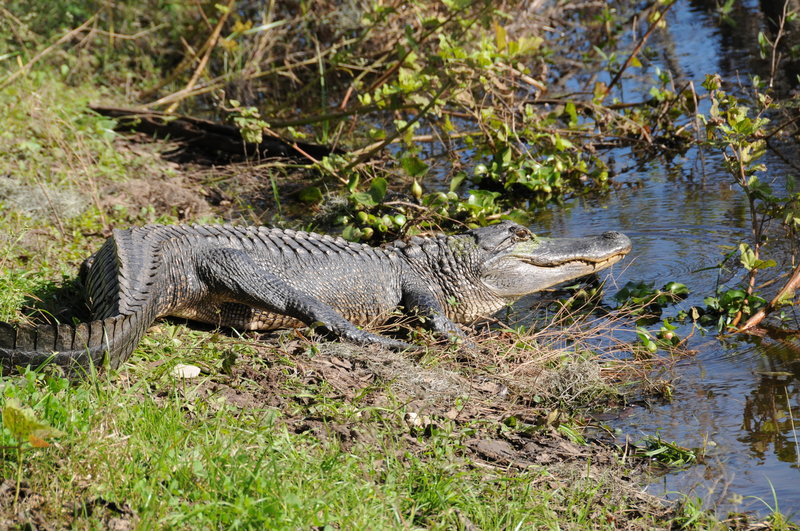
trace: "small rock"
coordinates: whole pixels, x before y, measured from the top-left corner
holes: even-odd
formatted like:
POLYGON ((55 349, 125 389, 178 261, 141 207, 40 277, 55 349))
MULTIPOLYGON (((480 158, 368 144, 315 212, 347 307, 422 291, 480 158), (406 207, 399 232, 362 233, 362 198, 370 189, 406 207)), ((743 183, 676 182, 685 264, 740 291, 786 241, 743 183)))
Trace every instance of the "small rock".
POLYGON ((417 413, 411 412, 405 413, 404 419, 409 426, 416 427, 422 427, 422 421, 417 413))
POLYGON ((182 378, 186 379, 195 378, 199 376, 202 370, 197 366, 184 364, 177 364, 173 369, 172 374, 177 378, 182 378))

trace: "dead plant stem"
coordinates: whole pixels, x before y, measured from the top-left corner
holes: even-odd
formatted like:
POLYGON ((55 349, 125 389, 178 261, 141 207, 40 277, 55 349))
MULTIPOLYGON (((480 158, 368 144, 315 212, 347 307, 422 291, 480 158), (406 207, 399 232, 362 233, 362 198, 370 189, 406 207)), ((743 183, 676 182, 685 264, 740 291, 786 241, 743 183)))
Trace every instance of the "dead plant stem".
POLYGON ((795 268, 789 280, 779 292, 775 295, 771 301, 752 316, 748 320, 738 331, 741 332, 747 332, 756 328, 765 317, 779 307, 782 302, 789 296, 795 292, 800 285, 800 263, 795 268))
POLYGON ((610 93, 612 89, 619 81, 624 73, 631 64, 633 60, 640 51, 652 33, 663 20, 666 14, 674 3, 669 3, 663 10, 658 12, 659 16, 651 22, 646 32, 639 40, 631 53, 628 57, 623 65, 615 75, 603 93, 602 98, 603 100, 610 93))
POLYGON ((38 174, 35 174, 35 178, 36 182, 43 194, 51 210, 59 230, 59 231, 64 239, 68 236, 63 223, 47 189, 42 182, 38 174))
POLYGON ((800 465, 800 444, 798 441, 798 437, 796 427, 795 425, 791 407, 791 402, 787 387, 784 385, 784 390, 787 403, 787 407, 788 415, 793 436, 795 444, 796 465, 800 465))
MULTIPOLYGON (((188 90, 185 88, 161 98, 145 106, 148 107, 162 105, 209 93, 222 88, 226 83, 240 73, 229 72, 211 79, 205 84, 200 84, 192 89, 188 90)), ((267 71, 259 71, 247 75, 241 76, 241 80, 245 81, 249 81, 260 78, 281 74, 286 72, 290 72, 293 68, 315 64, 317 60, 316 56, 287 66, 286 64, 267 71)), ((349 46, 356 39, 351 39, 343 42, 339 47, 333 47, 321 52, 325 55, 334 53, 341 47, 349 46)))
POLYGON ((345 172, 348 172, 358 165, 364 162, 375 153, 389 144, 401 136, 411 127, 423 117, 427 115, 428 111, 436 104, 440 96, 451 87, 453 81, 447 81, 440 89, 430 100, 428 104, 422 109, 404 126, 399 129, 382 141, 376 143, 366 147, 353 153, 357 154, 357 158, 346 167, 345 172))
POLYGON ((96 12, 82 24, 76 28, 66 33, 52 44, 39 52, 25 64, 20 67, 17 71, 7 77, 0 84, 0 90, 4 89, 12 83, 19 77, 24 74, 36 63, 51 52, 61 44, 69 40, 92 24, 97 16, 96 12))
POLYGON ((118 33, 94 28, 93 31, 100 35, 107 36, 112 39, 129 40, 136 40, 149 34, 164 28, 168 26, 165 22, 156 26, 143 30, 131 35, 118 33))
MULTIPOLYGON (((729 161, 732 159, 736 161, 738 171, 736 177, 737 181, 744 191, 747 197, 751 223, 751 229, 753 240, 753 253, 754 259, 757 263, 760 257, 761 239, 761 226, 759 222, 755 203, 756 199, 754 195, 748 189, 746 172, 743 160, 743 154, 741 148, 733 148, 733 153, 732 157, 726 156, 729 161)), ((753 266, 748 272, 748 278, 746 292, 748 297, 752 295, 754 290, 758 268, 753 266)), ((743 308, 739 309, 730 325, 731 330, 736 328, 743 317, 743 308)), ((743 301, 742 306, 746 303, 743 301)))
POLYGON ((783 11, 780 17, 778 30, 771 48, 771 58, 770 69, 769 88, 773 88, 775 75, 780 55, 778 51, 778 45, 784 33, 785 23, 787 15, 787 10, 790 2, 786 0, 783 6, 783 11))
MULTIPOLYGON (((194 87, 202 74, 219 39, 223 27, 232 12, 235 0, 229 0, 225 10, 224 10, 213 31, 204 45, 205 51, 198 65, 184 90, 189 91, 194 87)), ((171 114, 176 109, 181 100, 177 100, 167 107, 166 112, 171 114)))

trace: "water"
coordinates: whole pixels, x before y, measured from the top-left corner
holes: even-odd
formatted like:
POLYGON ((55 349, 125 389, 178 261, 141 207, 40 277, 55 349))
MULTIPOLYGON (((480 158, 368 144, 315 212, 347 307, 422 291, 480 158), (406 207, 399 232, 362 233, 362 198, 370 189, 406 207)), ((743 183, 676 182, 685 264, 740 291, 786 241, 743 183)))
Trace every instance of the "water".
MULTIPOLYGON (((680 493, 701 497, 709 508, 717 508, 721 515, 735 509, 767 514, 777 501, 783 513, 800 520, 800 421, 800 340, 750 340, 738 337, 727 341, 697 334, 687 344, 698 353, 677 363, 673 373, 676 378, 673 403, 634 408, 610 424, 632 440, 658 433, 664 439, 687 447, 707 449, 705 462, 684 470, 667 473, 648 486, 651 493, 675 498, 680 493)), ((657 162, 623 175, 620 180, 641 184, 635 187, 624 187, 601 199, 577 199, 562 207, 552 207, 538 217, 534 229, 560 236, 581 236, 614 229, 627 233, 635 243, 631 257, 611 272, 611 279, 620 286, 629 280, 652 282, 658 287, 671 280, 685 283, 693 293, 681 306, 702 305, 702 298, 712 294, 719 279, 714 267, 731 247, 749 238, 749 220, 745 198, 722 168, 720 160, 690 151, 687 156, 665 165, 657 162)), ((754 48, 757 33, 765 24, 758 2, 735 2, 739 28, 718 27, 716 14, 699 1, 680 0, 669 14, 669 34, 655 41, 664 51, 661 68, 671 68, 679 79, 693 80, 698 87, 705 74, 717 72, 730 81, 750 73, 769 74, 754 48)), ((798 172, 770 153, 765 161, 779 186, 786 175, 798 172)))
MULTIPOLYGON (((761 344, 742 341, 725 343, 714 337, 695 335, 686 346, 698 353, 677 363, 671 375, 676 377, 673 403, 633 408, 611 425, 635 441, 647 434, 660 434, 663 439, 693 448, 707 448, 707 462, 681 472, 667 473, 649 488, 653 493, 675 497, 675 493, 693 493, 723 511, 748 509, 762 511, 766 508, 752 498, 734 504, 735 495, 761 497, 771 502, 774 487, 783 512, 800 509, 800 473, 786 401, 787 393, 800 431, 800 397, 796 379, 800 376, 800 343, 782 344, 766 340, 761 344)), ((672 280, 687 284, 692 295, 678 307, 703 306, 703 297, 712 294, 719 277, 715 268, 726 250, 747 238, 746 220, 738 213, 744 207, 742 195, 721 187, 713 180, 700 185, 690 181, 674 182, 654 174, 644 176, 648 184, 637 190, 623 190, 602 201, 576 201, 569 209, 551 209, 539 224, 555 235, 581 236, 613 229, 627 233, 635 244, 629 259, 612 269, 609 280, 620 287, 630 280, 652 282, 658 287, 672 280)))

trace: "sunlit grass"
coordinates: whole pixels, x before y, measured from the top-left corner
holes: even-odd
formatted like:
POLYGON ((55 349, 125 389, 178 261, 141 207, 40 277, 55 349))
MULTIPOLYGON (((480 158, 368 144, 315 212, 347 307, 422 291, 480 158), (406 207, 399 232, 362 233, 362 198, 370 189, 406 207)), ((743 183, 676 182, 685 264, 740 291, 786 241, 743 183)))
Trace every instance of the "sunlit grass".
MULTIPOLYGON (((46 496, 45 511, 55 517, 74 504, 98 498, 130 509, 138 526, 303 528, 330 525, 340 528, 404 528, 412 525, 446 530, 471 522, 481 528, 556 526, 565 518, 577 525, 592 525, 599 513, 609 529, 618 511, 625 511, 627 507, 604 504, 596 507, 597 496, 614 490, 615 477, 580 477, 572 484, 542 468, 523 470, 478 466, 462 451, 466 433, 454 432, 424 435, 403 435, 401 412, 356 407, 345 401, 327 399, 330 425, 343 425, 356 436, 345 445, 333 429, 321 440, 318 433, 291 428, 297 423, 285 422, 281 412, 269 407, 241 409, 215 397, 195 393, 198 382, 184 382, 165 376, 150 378, 144 371, 142 379, 107 381, 108 374, 81 385, 68 385, 64 380, 32 375, 6 381, 3 395, 33 406, 41 417, 65 433, 53 447, 29 451, 23 473, 28 490, 46 496), (341 408, 347 413, 339 418, 335 409, 341 408)), ((103 516, 76 515, 71 525, 99 525, 103 516)), ((2 466, 12 469, 16 464, 9 454, 2 466)), ((316 391, 312 387, 305 395, 314 399, 316 391)))

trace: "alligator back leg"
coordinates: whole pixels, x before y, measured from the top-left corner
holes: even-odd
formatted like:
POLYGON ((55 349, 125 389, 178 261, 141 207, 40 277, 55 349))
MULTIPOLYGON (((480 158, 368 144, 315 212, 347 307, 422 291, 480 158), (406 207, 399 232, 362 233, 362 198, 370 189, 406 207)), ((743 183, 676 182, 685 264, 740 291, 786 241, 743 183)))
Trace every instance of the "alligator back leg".
POLYGON ((261 310, 295 318, 309 326, 319 327, 342 339, 359 344, 376 344, 395 349, 409 349, 414 347, 406 343, 370 333, 360 329, 339 314, 329 305, 291 286, 283 280, 258 266, 244 251, 231 248, 213 248, 199 252, 197 256, 196 268, 199 278, 206 284, 208 291, 231 301, 248 305, 261 310))

